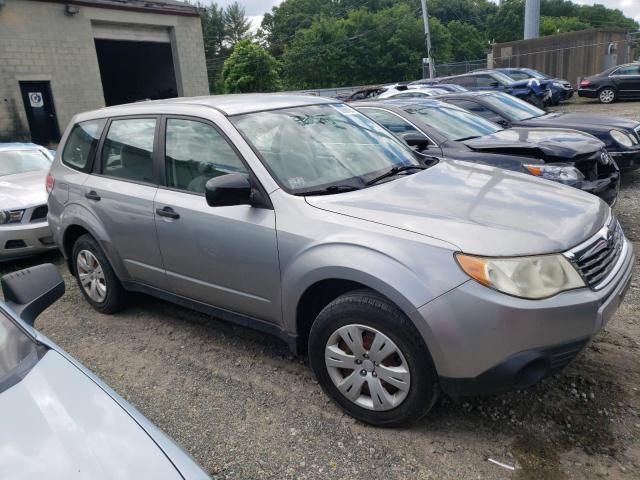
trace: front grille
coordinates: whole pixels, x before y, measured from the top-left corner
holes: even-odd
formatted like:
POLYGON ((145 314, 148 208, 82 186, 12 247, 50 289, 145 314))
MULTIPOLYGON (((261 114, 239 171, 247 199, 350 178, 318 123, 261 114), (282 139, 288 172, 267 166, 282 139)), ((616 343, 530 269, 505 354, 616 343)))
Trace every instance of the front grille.
POLYGON ((572 261, 588 286, 594 289, 599 289, 608 283, 609 277, 615 267, 624 247, 624 234, 618 221, 612 216, 611 221, 597 233, 594 237, 570 251, 569 257, 572 261))
POLYGON ((584 176, 586 180, 593 181, 608 178, 617 171, 617 166, 605 148, 596 152, 581 155, 574 157, 575 166, 584 176))
POLYGON ((640 142, 640 126, 639 126, 635 128, 635 132, 638 139, 640 142))
POLYGON ((32 222, 40 221, 46 219, 48 213, 48 209, 47 205, 42 205, 35 208, 32 213, 30 220, 32 222))

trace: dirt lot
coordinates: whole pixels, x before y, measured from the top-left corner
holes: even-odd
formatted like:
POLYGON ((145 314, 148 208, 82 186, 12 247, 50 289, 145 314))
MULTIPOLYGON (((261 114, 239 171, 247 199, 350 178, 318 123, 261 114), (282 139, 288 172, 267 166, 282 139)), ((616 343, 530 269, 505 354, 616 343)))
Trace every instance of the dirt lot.
MULTIPOLYGON (((305 359, 291 357, 285 345, 271 337, 212 319, 155 299, 137 296, 128 310, 115 316, 101 316, 88 307, 58 256, 51 256, 65 273, 68 290, 63 299, 43 315, 37 326, 102 378, 191 453, 214 478, 252 479, 321 478, 348 479, 480 479, 577 479, 590 478, 637 479, 640 468, 640 267, 624 304, 611 323, 563 373, 530 390, 489 398, 474 398, 459 404, 444 398, 427 418, 411 428, 399 430, 374 429, 352 420, 331 403, 314 380, 305 359), (487 461, 489 457, 517 467, 511 471, 487 461)), ((640 170, 625 178, 616 212, 635 247, 640 252, 640 170)), ((640 103, 624 103, 606 107, 590 102, 576 102, 563 108, 640 118, 640 103)), ((24 267, 36 260, 3 267, 5 271, 24 267)))

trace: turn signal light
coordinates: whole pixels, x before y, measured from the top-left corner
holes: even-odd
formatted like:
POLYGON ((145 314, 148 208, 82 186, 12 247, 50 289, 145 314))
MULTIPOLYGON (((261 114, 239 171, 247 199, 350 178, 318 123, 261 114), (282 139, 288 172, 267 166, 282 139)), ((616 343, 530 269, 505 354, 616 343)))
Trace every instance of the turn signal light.
POLYGON ((46 178, 46 188, 47 194, 50 194, 54 188, 55 180, 53 176, 49 174, 46 178))

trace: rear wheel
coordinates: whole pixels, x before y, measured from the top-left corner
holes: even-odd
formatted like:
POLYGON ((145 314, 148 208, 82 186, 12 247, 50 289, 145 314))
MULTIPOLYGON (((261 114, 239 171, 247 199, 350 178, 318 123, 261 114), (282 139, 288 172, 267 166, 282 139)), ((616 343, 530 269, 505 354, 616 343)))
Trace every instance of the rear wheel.
POLYGON ((598 96, 600 103, 607 104, 613 103, 616 99, 616 92, 613 88, 609 87, 605 87, 599 91, 598 96))
POLYGON ((79 287, 85 298, 97 311, 107 314, 115 313, 123 308, 126 303, 126 293, 102 250, 92 236, 85 234, 78 238, 73 247, 72 255, 73 269, 79 287))
POLYGON ((429 411, 437 399, 439 390, 436 371, 426 346, 419 333, 411 322, 398 308, 383 297, 371 291, 359 290, 342 295, 323 309, 314 322, 309 336, 309 356, 312 369, 325 392, 348 413, 359 420, 373 425, 387 427, 403 425, 418 420, 429 411))

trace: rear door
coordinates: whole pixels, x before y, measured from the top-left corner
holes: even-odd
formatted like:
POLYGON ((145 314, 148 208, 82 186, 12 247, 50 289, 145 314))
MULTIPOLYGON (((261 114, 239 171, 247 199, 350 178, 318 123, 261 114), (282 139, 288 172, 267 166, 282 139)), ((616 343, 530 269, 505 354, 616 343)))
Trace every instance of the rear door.
POLYGON ((153 206, 154 198, 157 192, 157 182, 160 174, 154 166, 153 156, 159 122, 159 117, 151 116, 120 117, 111 119, 106 128, 106 133, 101 143, 93 174, 89 175, 83 186, 84 194, 83 202, 99 219, 109 237, 110 243, 107 247, 120 259, 131 280, 154 287, 167 289, 156 232, 153 206))
POLYGON ((240 155, 220 129, 211 122, 198 118, 168 116, 164 121, 161 145, 164 180, 155 200, 155 218, 159 242, 170 289, 173 293, 214 306, 270 322, 278 322, 281 316, 280 303, 280 275, 276 234, 276 218, 273 209, 243 205, 220 207, 209 207, 204 196, 206 182, 211 178, 231 173, 250 173, 240 155))
POLYGON ((640 97, 640 64, 636 65, 630 65, 621 67, 610 75, 618 91, 619 98, 632 98, 640 97))

